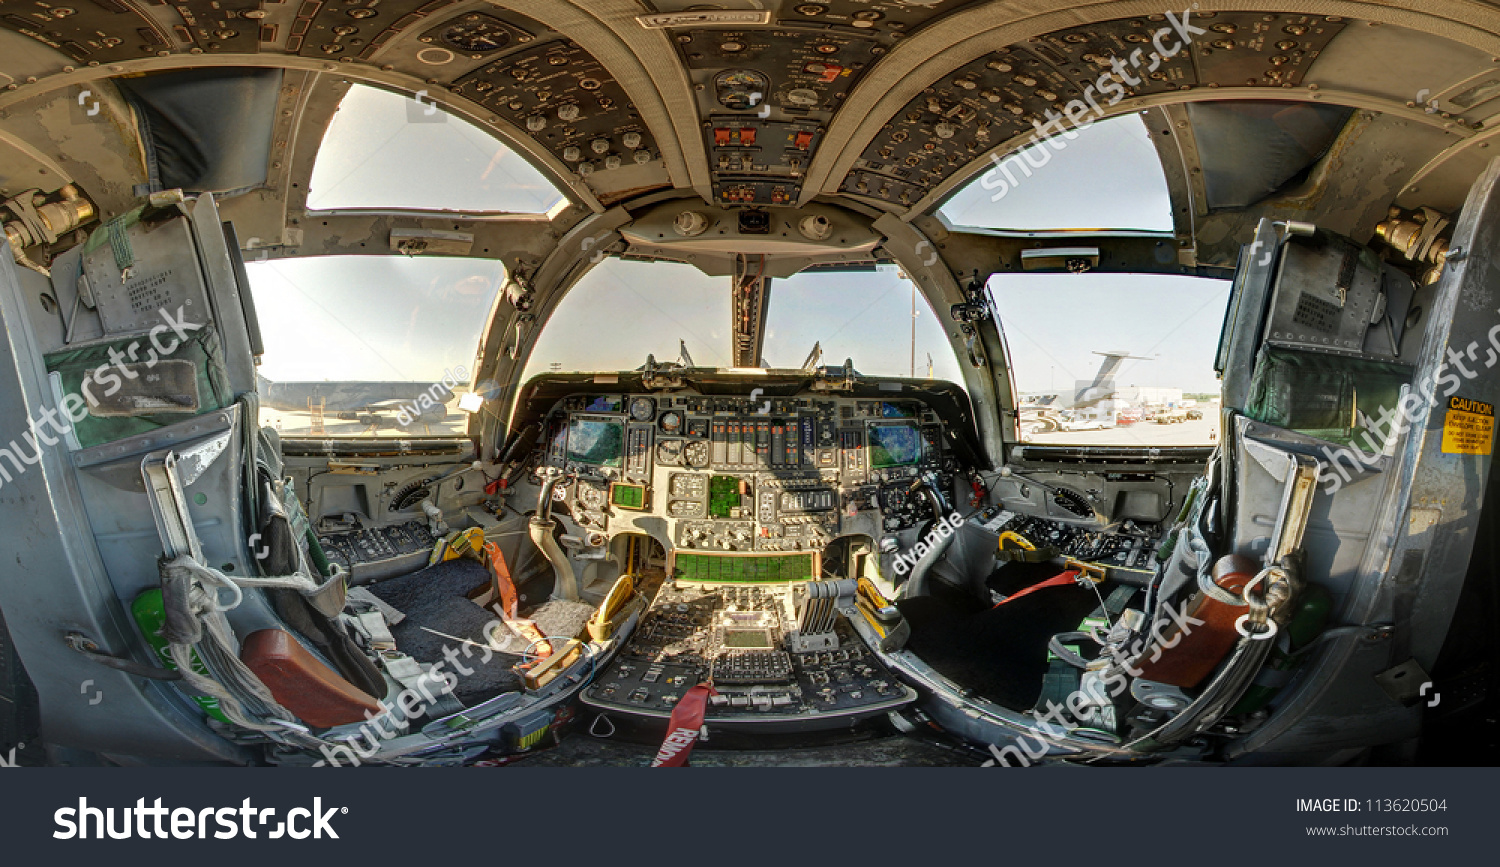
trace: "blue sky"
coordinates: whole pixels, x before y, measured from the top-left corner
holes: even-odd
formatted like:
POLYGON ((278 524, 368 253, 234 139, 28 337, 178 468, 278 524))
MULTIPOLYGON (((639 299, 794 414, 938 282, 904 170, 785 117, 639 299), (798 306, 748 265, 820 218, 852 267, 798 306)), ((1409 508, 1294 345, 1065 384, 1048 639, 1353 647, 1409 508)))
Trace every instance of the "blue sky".
MULTIPOLYGON (((456 365, 471 365, 479 333, 504 276, 498 262, 384 256, 295 260, 249 265, 268 347, 261 372, 277 380, 437 380, 456 365)), ((1092 378, 1101 360, 1093 351, 1122 350, 1156 360, 1127 363, 1116 380, 1121 385, 1177 386, 1189 391, 1217 390, 1211 364, 1229 288, 1227 282, 1140 275, 1004 274, 990 280, 1022 392, 1050 390, 1092 378)), ((310 184, 312 207, 441 207, 455 210, 544 211, 560 196, 533 167, 475 126, 404 97, 357 85, 350 91, 326 138, 310 184)), ((687 265, 606 260, 587 274, 562 301, 528 362, 527 377, 559 361, 565 369, 634 370, 650 352, 660 361, 676 360, 681 338, 698 365, 729 366, 729 279, 709 277, 687 265)), ((892 266, 871 272, 811 273, 772 282, 764 356, 773 367, 797 367, 819 341, 827 364, 841 364, 847 356, 867 375, 907 376, 915 344, 916 375, 926 376, 929 353, 936 378, 961 381, 958 364, 942 330, 955 328, 944 309, 939 319, 919 294, 913 342, 913 286, 892 266)), ((977 183, 957 193, 941 210, 950 223, 994 228, 1171 228, 1166 187, 1143 121, 1128 114, 1085 129, 998 201, 977 183)))
POLYGON ((324 138, 310 181, 308 207, 313 210, 339 208, 421 208, 466 211, 506 211, 520 213, 543 213, 562 200, 561 194, 527 161, 481 129, 460 118, 425 103, 364 85, 355 85, 348 91, 324 138))
POLYGON ((1041 164, 1029 178, 1020 168, 1020 154, 1006 161, 1017 184, 1000 186, 1006 176, 997 174, 988 188, 973 182, 950 197, 939 211, 953 225, 1016 229, 1108 228, 1171 231, 1170 200, 1156 153, 1140 114, 1128 114, 1097 122, 1077 132, 1075 138, 1058 137, 1048 144, 1034 146, 1029 163, 1041 164))
POLYGON ((482 328, 504 279, 504 267, 498 261, 390 256, 336 256, 247 263, 266 349, 259 372, 273 381, 389 381, 436 382, 458 366, 472 367, 482 328))
MULTIPOLYGON (((679 338, 685 341, 696 365, 729 367, 730 315, 729 279, 708 277, 691 266, 672 263, 648 263, 608 259, 596 266, 570 291, 543 332, 527 368, 526 377, 546 370, 552 361, 562 362, 565 369, 598 370, 635 369, 652 353, 660 363, 678 358, 679 338)), ((851 356, 861 373, 904 377, 910 373, 912 346, 912 286, 893 267, 870 272, 809 273, 772 281, 763 356, 772 367, 800 367, 816 342, 823 344, 823 363, 838 365, 851 356)), ((917 295, 916 352, 918 375, 926 377, 926 355, 932 354, 935 378, 960 380, 957 363, 929 306, 917 295)))

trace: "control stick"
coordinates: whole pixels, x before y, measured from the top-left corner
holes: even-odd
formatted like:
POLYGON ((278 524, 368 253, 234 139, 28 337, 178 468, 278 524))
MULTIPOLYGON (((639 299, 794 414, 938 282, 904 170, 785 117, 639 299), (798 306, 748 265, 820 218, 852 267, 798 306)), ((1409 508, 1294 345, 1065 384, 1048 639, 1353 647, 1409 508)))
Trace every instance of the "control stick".
POLYGON ((540 469, 542 484, 536 514, 528 521, 528 535, 554 569, 554 587, 553 598, 574 601, 579 601, 579 588, 576 574, 553 534, 557 523, 551 516, 554 490, 563 477, 562 471, 551 467, 540 469))

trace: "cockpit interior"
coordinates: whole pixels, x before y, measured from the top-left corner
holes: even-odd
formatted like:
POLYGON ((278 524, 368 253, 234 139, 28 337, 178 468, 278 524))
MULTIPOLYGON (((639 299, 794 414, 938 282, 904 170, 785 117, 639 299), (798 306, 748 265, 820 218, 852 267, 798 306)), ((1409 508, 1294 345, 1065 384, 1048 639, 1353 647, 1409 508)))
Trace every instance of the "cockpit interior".
POLYGON ((5 2, 0 7, 0 563, 0 745, 29 742, 42 763, 264 765, 682 764, 694 750, 761 752, 903 744, 913 762, 968 764, 1443 764, 1495 740, 1497 513, 1488 493, 1500 353, 1499 269, 1500 13, 1483 4, 1038 2, 979 0, 301 0, 5 2), (110 698, 79 702, 84 680, 110 698))

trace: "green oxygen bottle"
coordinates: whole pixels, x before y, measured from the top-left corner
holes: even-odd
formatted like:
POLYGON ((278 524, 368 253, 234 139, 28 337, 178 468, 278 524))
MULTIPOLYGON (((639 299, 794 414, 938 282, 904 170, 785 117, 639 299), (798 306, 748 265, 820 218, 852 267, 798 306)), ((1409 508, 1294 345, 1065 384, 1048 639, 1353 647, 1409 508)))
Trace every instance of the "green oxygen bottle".
POLYGON ((1315 584, 1307 584, 1304 589, 1296 611, 1285 628, 1287 639, 1285 643, 1278 640, 1267 661, 1239 701, 1230 711, 1231 715, 1250 713, 1261 709, 1290 681, 1294 671, 1303 659, 1295 653, 1309 644, 1325 629, 1331 612, 1332 596, 1326 588, 1315 584))
MULTIPOLYGON (((175 671, 179 668, 171 656, 168 644, 161 634, 166 621, 161 588, 152 588, 141 593, 132 604, 132 614, 143 635, 165 667, 175 671)), ((229 719, 223 713, 215 696, 193 695, 193 699, 208 716, 227 723, 229 719)), ((191 659, 192 670, 196 673, 208 677, 208 671, 196 652, 192 650, 191 659)))

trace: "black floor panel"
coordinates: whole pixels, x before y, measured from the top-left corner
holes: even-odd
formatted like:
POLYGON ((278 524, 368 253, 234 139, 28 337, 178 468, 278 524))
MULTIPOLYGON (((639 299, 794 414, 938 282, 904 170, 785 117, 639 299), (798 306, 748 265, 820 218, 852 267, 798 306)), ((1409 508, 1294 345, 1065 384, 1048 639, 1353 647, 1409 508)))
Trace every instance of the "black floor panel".
MULTIPOLYGON (((934 595, 897 602, 912 629, 908 649, 947 678, 1003 706, 1017 710, 1027 710, 1036 705, 1048 667, 1047 641, 1055 634, 1075 630, 1080 622, 1099 607, 1099 599, 1091 589, 1071 585, 1045 588, 995 609, 934 583, 934 595)), ((1011 563, 997 572, 989 586, 1007 596, 1058 573, 1055 565, 1011 563)))

